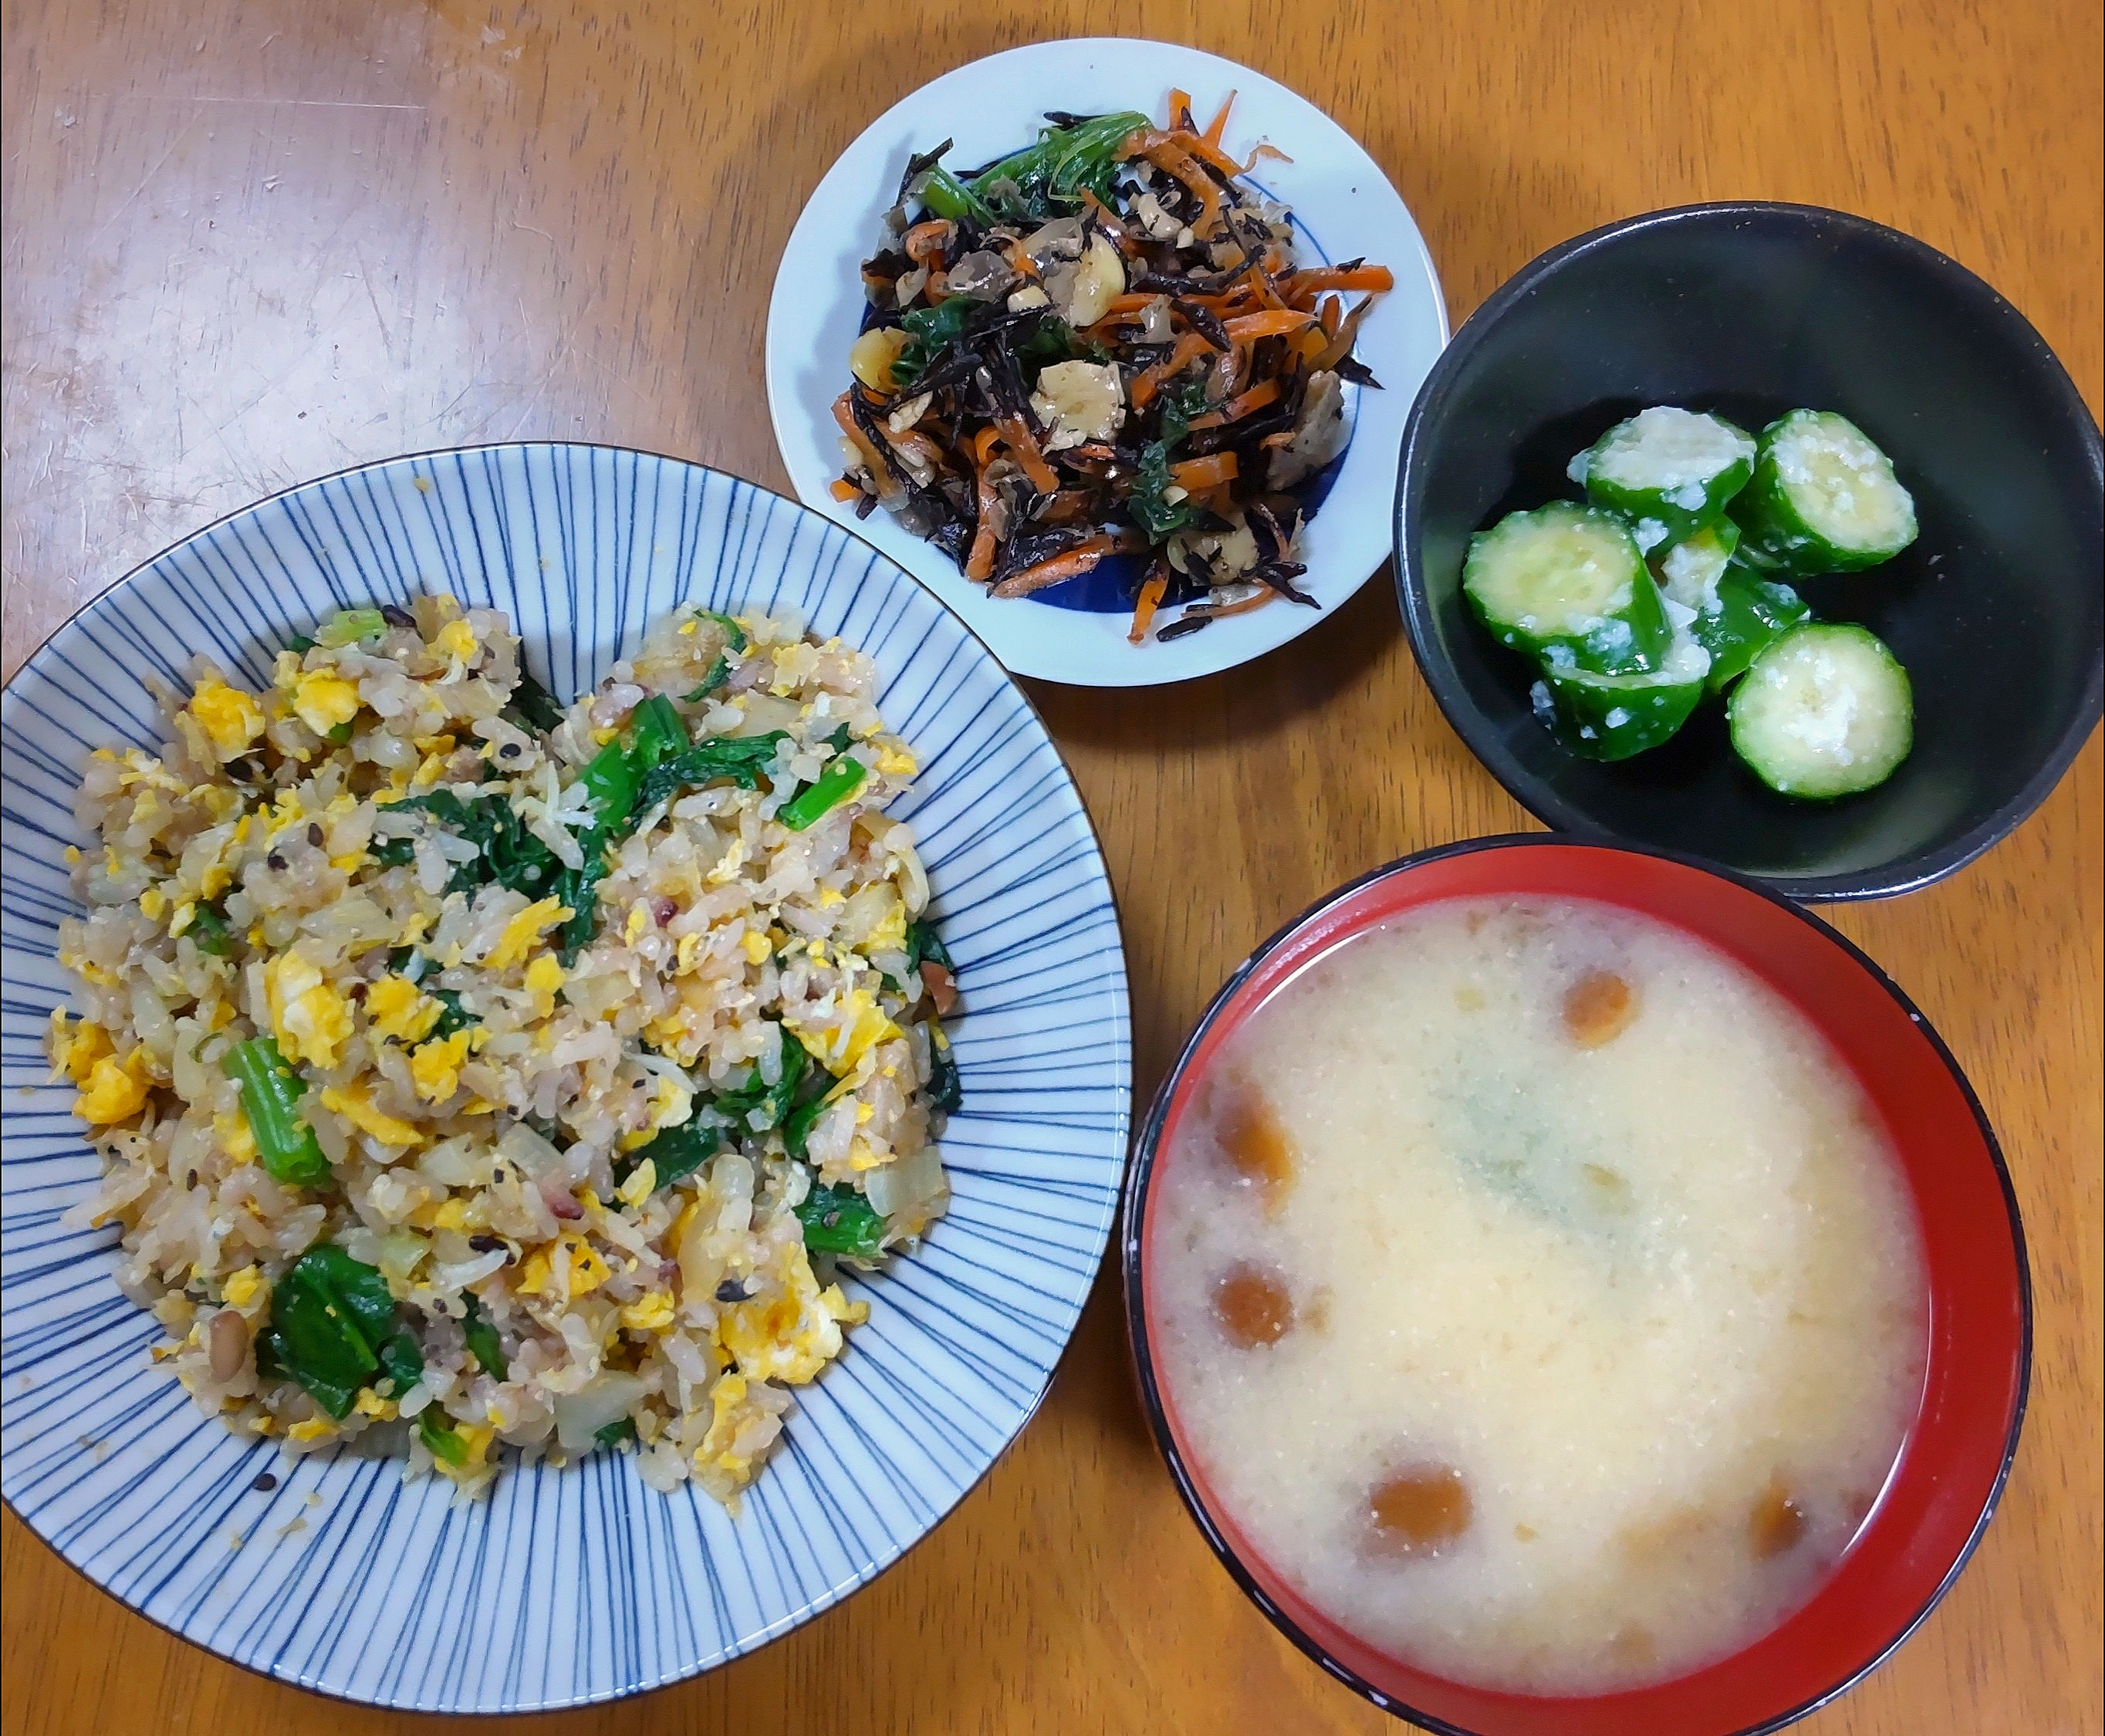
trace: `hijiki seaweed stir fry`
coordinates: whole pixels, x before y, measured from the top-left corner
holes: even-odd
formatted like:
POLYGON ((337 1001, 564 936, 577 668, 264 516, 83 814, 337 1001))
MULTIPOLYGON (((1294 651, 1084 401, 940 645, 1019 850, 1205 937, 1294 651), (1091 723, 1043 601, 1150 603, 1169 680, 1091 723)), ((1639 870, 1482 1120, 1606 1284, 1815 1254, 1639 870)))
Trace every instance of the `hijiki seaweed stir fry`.
POLYGON ((1166 131, 1134 112, 1088 117, 1052 112, 1037 145, 963 175, 943 166, 950 143, 909 160, 878 252, 861 267, 869 310, 850 359, 854 383, 834 403, 846 467, 832 493, 863 515, 881 504, 998 597, 1022 597, 1088 571, 1115 551, 1145 554, 1128 637, 1168 640, 1280 599, 1317 606, 1297 583, 1304 485, 1341 453, 1348 435, 1342 382, 1379 385, 1352 352, 1373 296, 1393 286, 1388 270, 1358 261, 1312 269, 1296 266, 1288 212, 1240 179, 1271 147, 1240 164, 1222 147, 1229 104, 1200 132, 1184 92, 1173 91, 1166 131))
POLYGON ((934 1137, 962 1091, 941 1022, 958 996, 910 830, 883 813, 917 768, 878 714, 870 658, 784 619, 678 607, 594 690, 562 707, 525 673, 505 615, 429 596, 404 607, 345 609, 278 654, 271 686, 253 696, 200 663, 188 694, 169 694, 167 745, 92 756, 78 807, 102 847, 73 856, 88 917, 61 924, 60 958, 78 977, 78 1015, 54 1012, 48 1047, 106 1163, 101 1187, 69 1219, 122 1226, 121 1283, 170 1335, 154 1354, 230 1428, 307 1451, 351 1440, 481 1489, 506 1446, 554 1459, 619 1446, 664 1490, 688 1478, 731 1502, 780 1432, 791 1387, 814 1379, 866 1313, 834 1280, 918 1237, 948 1201, 934 1137))

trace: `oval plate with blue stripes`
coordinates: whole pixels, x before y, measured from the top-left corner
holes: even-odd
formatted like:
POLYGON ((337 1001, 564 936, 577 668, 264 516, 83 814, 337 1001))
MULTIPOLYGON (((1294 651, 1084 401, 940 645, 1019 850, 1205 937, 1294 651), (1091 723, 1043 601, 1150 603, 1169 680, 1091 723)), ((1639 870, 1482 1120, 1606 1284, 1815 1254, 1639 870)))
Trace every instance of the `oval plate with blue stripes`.
POLYGON ((829 1608, 892 1563, 953 1508, 1021 1428, 1042 1397, 1099 1266, 1126 1157, 1131 1073, 1126 977, 1113 898, 1092 828, 1060 756, 1023 695, 961 623, 891 560, 823 517, 736 480, 673 459, 585 445, 501 445, 395 460, 309 484, 225 518, 138 569, 74 618, 17 674, 4 695, 0 1039, 0 1492, 30 1527, 83 1573, 153 1621, 238 1663, 328 1694, 452 1713, 522 1711, 603 1700, 676 1680, 737 1657, 829 1608), (42 1030, 67 985, 55 955, 58 921, 78 909, 63 852, 91 841, 72 819, 72 794, 93 748, 158 748, 165 731, 145 682, 180 684, 196 652, 260 689, 277 646, 333 609, 436 590, 510 615, 536 676, 562 695, 592 685, 676 601, 806 614, 875 657, 886 719, 915 748, 923 771, 893 813, 914 824, 964 1001, 953 1031, 966 1099, 941 1140, 954 1203, 918 1252, 852 1288, 873 1310, 841 1359, 797 1396, 784 1436, 734 1518, 690 1484, 668 1498, 644 1486, 625 1453, 507 1470, 488 1500, 457 1507, 442 1480, 403 1481, 400 1462, 341 1455, 284 1461, 269 1442, 236 1439, 149 1360, 157 1325, 114 1285, 114 1232, 68 1229, 60 1214, 92 1187, 100 1164, 42 1062, 42 1030))

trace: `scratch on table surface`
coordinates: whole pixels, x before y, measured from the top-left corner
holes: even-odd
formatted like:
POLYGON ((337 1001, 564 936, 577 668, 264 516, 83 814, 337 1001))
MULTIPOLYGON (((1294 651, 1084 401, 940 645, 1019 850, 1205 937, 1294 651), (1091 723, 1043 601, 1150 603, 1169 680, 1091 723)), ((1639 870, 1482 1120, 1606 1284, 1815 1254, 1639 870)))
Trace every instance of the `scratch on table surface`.
POLYGON ((306 99, 262 96, 210 96, 181 93, 119 91, 89 93, 90 99, 229 105, 238 105, 410 112, 424 112, 427 105, 417 103, 396 103, 333 99, 306 99))
POLYGON ((199 118, 194 117, 182 126, 132 190, 90 235, 87 244, 92 246, 123 213, 152 181, 195 127, 199 118))

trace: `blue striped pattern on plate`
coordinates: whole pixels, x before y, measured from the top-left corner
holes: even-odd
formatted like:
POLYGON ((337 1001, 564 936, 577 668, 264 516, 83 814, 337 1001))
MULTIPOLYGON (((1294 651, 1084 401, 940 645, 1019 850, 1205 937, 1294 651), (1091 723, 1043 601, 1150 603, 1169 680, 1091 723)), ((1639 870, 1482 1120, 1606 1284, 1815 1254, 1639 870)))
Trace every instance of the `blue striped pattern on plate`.
POLYGON ((162 1625, 243 1665, 348 1698, 434 1711, 497 1712, 597 1701, 678 1679, 745 1652, 838 1601, 924 1535, 988 1468, 1039 1402, 1098 1268, 1126 1156, 1130 1078, 1127 991, 1116 913, 1094 835, 1060 756, 1019 690, 959 621, 897 566, 823 517, 735 480, 679 462, 600 447, 508 445, 392 461, 311 484, 235 514, 163 555, 88 606, 34 656, 7 689, 0 758, 4 952, 0 953, 0 1492, 37 1532, 92 1580, 162 1625), (691 1487, 661 1498, 619 1454, 507 1472, 487 1502, 456 1509, 436 1479, 405 1485, 396 1464, 342 1455, 284 1465, 269 1443, 236 1441, 147 1359, 158 1328, 112 1282, 114 1232, 69 1231, 58 1220, 99 1169, 69 1113, 70 1087, 47 1085, 41 1033, 65 983, 54 955, 57 920, 74 908, 62 852, 80 843, 70 800, 90 749, 160 741, 146 679, 180 685, 193 651, 261 688, 275 646, 331 609, 435 589, 508 612, 537 673, 563 694, 595 682, 656 615, 688 596, 717 608, 798 609, 877 658, 885 714, 922 759, 919 783, 895 812, 914 821, 966 1003, 953 1031, 967 1099, 942 1142, 954 1204, 919 1252, 856 1290, 874 1308, 843 1357, 798 1396, 784 1439, 734 1520, 691 1487))

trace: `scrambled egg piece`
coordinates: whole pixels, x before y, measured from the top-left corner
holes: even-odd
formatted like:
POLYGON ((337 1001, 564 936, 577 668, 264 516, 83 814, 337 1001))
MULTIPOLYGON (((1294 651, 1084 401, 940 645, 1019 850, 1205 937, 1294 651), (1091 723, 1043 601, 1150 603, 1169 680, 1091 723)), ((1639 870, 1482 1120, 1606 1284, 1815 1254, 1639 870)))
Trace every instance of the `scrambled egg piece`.
POLYGON ((742 1372, 725 1372, 712 1390, 712 1422, 694 1458, 696 1467, 706 1467, 713 1462, 720 1469, 741 1481, 751 1476, 751 1459, 730 1451, 744 1420, 740 1412, 747 1398, 749 1382, 742 1372))
POLYGON ((446 623, 431 642, 432 648, 454 662, 458 667, 453 672, 456 674, 475 656, 480 644, 472 628, 464 618, 457 618, 446 623))
POLYGON ((567 974, 556 955, 542 953, 530 962, 524 975, 524 985, 534 997, 534 1016, 544 1020, 552 1015, 555 1006, 555 996, 567 980, 567 974))
POLYGON ((383 1145, 397 1148, 406 1148, 422 1143, 422 1135, 414 1125, 386 1113, 372 1103, 361 1089, 328 1087, 320 1092, 321 1104, 383 1145))
POLYGON ((569 920, 574 913, 553 896, 533 903, 512 917, 482 963, 485 968, 497 971, 518 963, 548 930, 569 920))
POLYGON ((584 1238, 572 1231, 565 1231, 553 1243, 535 1250, 524 1262, 514 1287, 519 1293, 538 1296, 548 1291, 556 1272, 550 1249, 559 1245, 567 1250, 567 1286, 556 1286, 556 1299, 565 1301, 588 1293, 605 1283, 611 1274, 603 1259, 584 1238))
POLYGON ((773 948, 766 935, 749 929, 743 938, 742 944, 745 957, 749 963, 758 965, 763 963, 772 955, 773 948))
POLYGON ((693 1114, 693 1095, 679 1079, 667 1074, 659 1074, 653 1081, 650 1126, 653 1131, 686 1122, 693 1114))
POLYGON ((426 1201, 415 1207, 408 1215, 407 1222, 418 1229, 464 1231, 471 1227, 467 1204, 462 1199, 449 1198, 440 1202, 426 1201))
POLYGON ((315 734, 326 737, 333 730, 353 721, 362 704, 354 683, 328 670, 303 673, 294 684, 289 703, 293 712, 315 734))
POLYGON ((210 676, 197 684, 187 708, 223 762, 239 757, 263 734, 266 722, 261 709, 252 697, 210 676))
POLYGON ((653 1290, 640 1299, 621 1308, 619 1317, 623 1328, 636 1331, 661 1331, 673 1323, 676 1314, 674 1299, 669 1291, 653 1290))
POLYGON ((441 1002, 425 994, 417 984, 400 975, 388 974, 369 986, 363 1004, 369 1025, 380 1035, 408 1045, 421 1042, 437 1024, 445 1010, 441 1002))
POLYGON ((640 1162, 627 1180, 616 1188, 616 1198, 624 1204, 632 1207, 640 1207, 656 1189, 656 1173, 655 1160, 646 1158, 640 1162))
POLYGON ((213 1127, 222 1150, 233 1163, 239 1164, 253 1161, 258 1153, 253 1131, 244 1113, 219 1113, 213 1116, 213 1127))
POLYGON ((843 1346, 838 1322, 855 1319, 856 1313, 837 1284, 820 1288, 802 1245, 791 1244, 781 1263, 782 1289, 771 1297, 757 1298, 730 1309, 721 1319, 722 1340, 744 1375, 800 1385, 811 1381, 843 1346))
POLYGON ((887 915, 873 926, 861 944, 865 953, 884 951, 903 952, 906 948, 907 919, 904 901, 896 898, 889 901, 887 915))
POLYGON ((245 1307, 267 1288, 257 1265, 252 1263, 229 1275, 222 1284, 222 1298, 226 1305, 239 1309, 245 1307))
POLYGON ((324 1069, 336 1066, 342 1046, 351 1036, 351 1019, 345 1001, 324 982, 321 971, 295 948, 265 965, 266 997, 273 1026, 285 1058, 293 1062, 308 1061, 324 1069))
POLYGON ((137 902, 141 912, 150 920, 158 923, 167 912, 168 905, 166 895, 159 887, 150 886, 140 894, 137 902))
POLYGON ((465 1028, 445 1038, 426 1042, 414 1050, 410 1059, 410 1072, 418 1096, 435 1105, 451 1098, 458 1088, 461 1067, 467 1055, 472 1033, 465 1028))
POLYGON ((896 1024, 883 1011, 872 992, 857 986, 843 994, 833 1016, 817 1024, 794 1027, 796 1033, 807 1047, 838 1078, 851 1074, 878 1042, 901 1034, 896 1024))
POLYGON ((85 1019, 69 1024, 65 1008, 54 1007, 50 1021, 49 1051, 54 1068, 54 1077, 69 1077, 77 1085, 86 1083, 97 1060, 114 1052, 109 1036, 103 1028, 85 1019))
POLYGON ((145 1073, 145 1056, 143 1050, 134 1049, 121 1061, 109 1055, 95 1060, 75 1101, 74 1112, 83 1121, 98 1125, 109 1125, 128 1119, 144 1109, 150 1089, 145 1073))
POLYGON ((289 1439, 303 1443, 325 1439, 336 1432, 334 1425, 326 1418, 314 1417, 291 1425, 286 1431, 289 1439))
POLYGON ((917 774, 918 768, 914 756, 902 746, 887 744, 880 747, 876 762, 877 770, 882 774, 909 779, 917 774))

